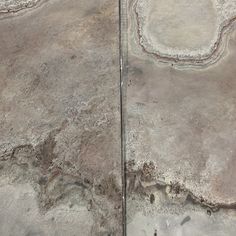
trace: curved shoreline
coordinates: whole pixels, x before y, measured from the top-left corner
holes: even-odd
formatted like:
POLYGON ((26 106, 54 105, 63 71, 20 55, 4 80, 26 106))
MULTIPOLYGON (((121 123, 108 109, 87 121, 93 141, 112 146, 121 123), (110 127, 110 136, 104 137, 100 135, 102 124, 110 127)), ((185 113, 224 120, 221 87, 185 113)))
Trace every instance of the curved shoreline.
POLYGON ((133 6, 133 10, 136 20, 136 22, 138 41, 139 46, 141 47, 143 52, 151 56, 160 61, 167 62, 173 64, 181 65, 202 66, 206 65, 211 64, 216 61, 220 56, 222 51, 224 51, 223 47, 222 46, 224 39, 224 34, 226 38, 227 37, 226 33, 230 28, 236 20, 236 16, 233 17, 226 22, 222 25, 219 26, 219 30, 217 39, 212 46, 209 54, 202 55, 201 57, 197 57, 185 55, 181 55, 182 57, 175 55, 162 54, 162 53, 149 50, 142 41, 143 35, 141 31, 140 21, 140 17, 137 11, 137 6, 138 0, 137 0, 132 4, 133 6))
POLYGON ((128 183, 128 188, 129 194, 135 193, 146 194, 147 190, 152 192, 157 190, 161 191, 166 194, 166 188, 168 187, 175 192, 176 196, 182 193, 186 195, 185 203, 187 200, 193 204, 199 205, 204 208, 209 208, 213 212, 219 211, 220 209, 231 210, 236 210, 236 201, 233 200, 229 202, 225 202, 223 201, 210 199, 200 194, 195 193, 191 190, 187 188, 184 184, 179 183, 178 181, 174 181, 169 183, 163 181, 156 178, 155 167, 151 165, 144 162, 143 166, 136 166, 133 170, 133 168, 129 166, 129 160, 126 164, 126 173, 129 184, 128 183), (147 187, 143 186, 142 182, 147 183, 151 183, 147 187))
POLYGON ((43 5, 50 0, 38 0, 38 1, 31 5, 32 4, 27 4, 19 8, 15 8, 3 10, 4 9, 0 10, 0 20, 5 19, 11 17, 17 16, 25 13, 31 10, 37 9, 37 8, 42 6, 43 5))

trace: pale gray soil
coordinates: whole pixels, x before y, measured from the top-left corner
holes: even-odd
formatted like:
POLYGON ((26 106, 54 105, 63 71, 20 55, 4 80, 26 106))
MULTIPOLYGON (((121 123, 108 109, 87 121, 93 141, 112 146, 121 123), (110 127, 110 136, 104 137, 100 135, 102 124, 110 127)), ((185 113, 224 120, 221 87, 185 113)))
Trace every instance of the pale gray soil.
MULTIPOLYGON (((6 15, 0 20, 0 76, 0 208, 0 236, 15 236, 38 235, 42 236, 105 235, 121 235, 121 189, 119 91, 118 17, 118 1, 102 0, 83 1, 73 0, 53 0, 45 2, 38 7, 12 14, 6 15)), ((13 7, 12 3, 8 2, 8 7, 13 7)))
POLYGON ((228 17, 234 20, 235 1, 223 1, 228 3, 212 1, 194 1, 190 3, 184 0, 178 1, 151 1, 134 0, 129 2, 128 17, 129 26, 128 33, 128 66, 126 101, 126 110, 127 114, 126 127, 127 153, 126 157, 129 162, 128 174, 128 201, 127 205, 128 219, 128 235, 175 235, 234 236, 236 231, 235 221, 236 191, 235 173, 236 111, 236 101, 235 58, 236 43, 235 24, 233 20, 225 27, 219 42, 219 53, 213 54, 202 64, 192 59, 191 53, 186 54, 187 50, 194 52, 194 48, 201 49, 204 44, 209 42, 213 31, 220 27, 226 16, 222 13, 229 12, 228 17), (185 57, 185 61, 176 60, 176 53, 185 57), (187 215, 192 219, 181 224, 187 215), (138 11, 135 6, 138 1, 138 11))
POLYGON ((128 28, 122 28, 123 75, 122 79, 123 123, 121 122, 119 40, 119 2, 115 0, 4 0, 0 0, 0 192, 0 236, 123 236, 123 224, 127 226, 127 236, 235 236, 236 228, 236 161, 235 157, 236 127, 236 64, 236 0, 126 0, 122 0, 122 13, 127 12, 128 28), (126 203, 127 222, 123 222, 122 195, 122 160, 126 158, 126 203), (121 142, 121 123, 124 133, 123 146, 121 142))

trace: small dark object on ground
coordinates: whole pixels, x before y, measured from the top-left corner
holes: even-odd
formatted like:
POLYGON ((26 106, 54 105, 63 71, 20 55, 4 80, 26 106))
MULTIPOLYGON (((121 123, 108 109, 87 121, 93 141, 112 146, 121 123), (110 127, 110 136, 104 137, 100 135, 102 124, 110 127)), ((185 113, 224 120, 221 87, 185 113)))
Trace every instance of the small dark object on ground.
POLYGON ((181 225, 181 226, 185 224, 186 223, 191 220, 191 217, 189 216, 187 216, 182 220, 181 225))
POLYGON ((212 213, 212 212, 209 208, 207 211, 207 213, 210 217, 212 213))
POLYGON ((155 200, 155 198, 154 194, 151 194, 150 197, 150 203, 153 204, 155 200))

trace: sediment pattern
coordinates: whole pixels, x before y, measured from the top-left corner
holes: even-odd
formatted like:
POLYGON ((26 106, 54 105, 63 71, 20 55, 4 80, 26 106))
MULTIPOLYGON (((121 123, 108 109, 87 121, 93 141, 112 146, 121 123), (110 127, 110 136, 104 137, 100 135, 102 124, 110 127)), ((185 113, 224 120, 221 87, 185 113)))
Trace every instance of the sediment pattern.
MULTIPOLYGON (((195 49, 188 49, 188 47, 180 49, 177 47, 171 45, 163 47, 163 45, 158 43, 156 44, 150 40, 151 29, 149 33, 148 30, 144 28, 148 21, 149 16, 145 16, 145 8, 149 7, 148 3, 153 1, 151 0, 144 4, 142 0, 135 0, 132 6, 134 14, 136 19, 138 40, 139 44, 142 49, 146 54, 150 55, 160 61, 165 62, 172 64, 198 66, 208 65, 212 64, 218 60, 224 50, 227 43, 225 42, 232 26, 236 20, 235 11, 230 12, 233 5, 221 6, 214 1, 212 1, 213 7, 214 9, 218 9, 215 14, 216 21, 215 26, 208 26, 210 27, 215 27, 214 34, 209 42, 207 42, 208 46, 198 47, 195 49), (224 13, 228 11, 228 14, 224 13), (224 6, 225 8, 221 9, 224 6)), ((178 21, 178 15, 172 15, 171 11, 169 17, 174 17, 174 21, 178 21)), ((181 42, 185 41, 191 40, 191 35, 187 38, 181 42)), ((157 24, 162 24, 157 22, 155 27, 161 27, 157 24)), ((199 14, 203 13, 200 9, 199 14)), ((187 31, 188 27, 184 30, 187 31)), ((199 37, 199 41, 200 39, 203 37, 199 37)), ((158 41, 158 36, 156 40, 158 41)), ((188 20, 187 18, 184 20, 188 20)))
POLYGON ((41 2, 45 0, 1 0, 0 3, 0 14, 7 13, 11 13, 21 11, 21 10, 30 8, 34 7, 41 2))

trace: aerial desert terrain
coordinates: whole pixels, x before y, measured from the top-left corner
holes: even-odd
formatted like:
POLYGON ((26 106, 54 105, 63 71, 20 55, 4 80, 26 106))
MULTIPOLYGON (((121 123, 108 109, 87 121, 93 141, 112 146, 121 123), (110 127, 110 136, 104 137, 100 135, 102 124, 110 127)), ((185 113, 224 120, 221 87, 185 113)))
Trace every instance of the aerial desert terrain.
POLYGON ((236 88, 236 0, 44 0, 0 0, 0 236, 236 236, 236 88))
POLYGON ((120 126, 119 83, 119 46, 118 1, 103 0, 81 1, 76 0, 22 1, 10 1, 0 0, 1 11, 0 20, 0 134, 0 236, 54 236, 118 235, 122 235, 121 206, 120 126))
POLYGON ((235 65, 236 36, 235 31, 236 1, 204 0, 197 1, 179 0, 134 0, 127 3, 127 57, 128 69, 125 74, 126 78, 125 102, 126 116, 126 126, 127 194, 127 227, 128 235, 156 235, 160 236, 215 235, 235 235, 236 231, 236 201, 235 166, 236 162, 235 149, 236 135, 235 131, 236 125, 236 72, 235 65))

